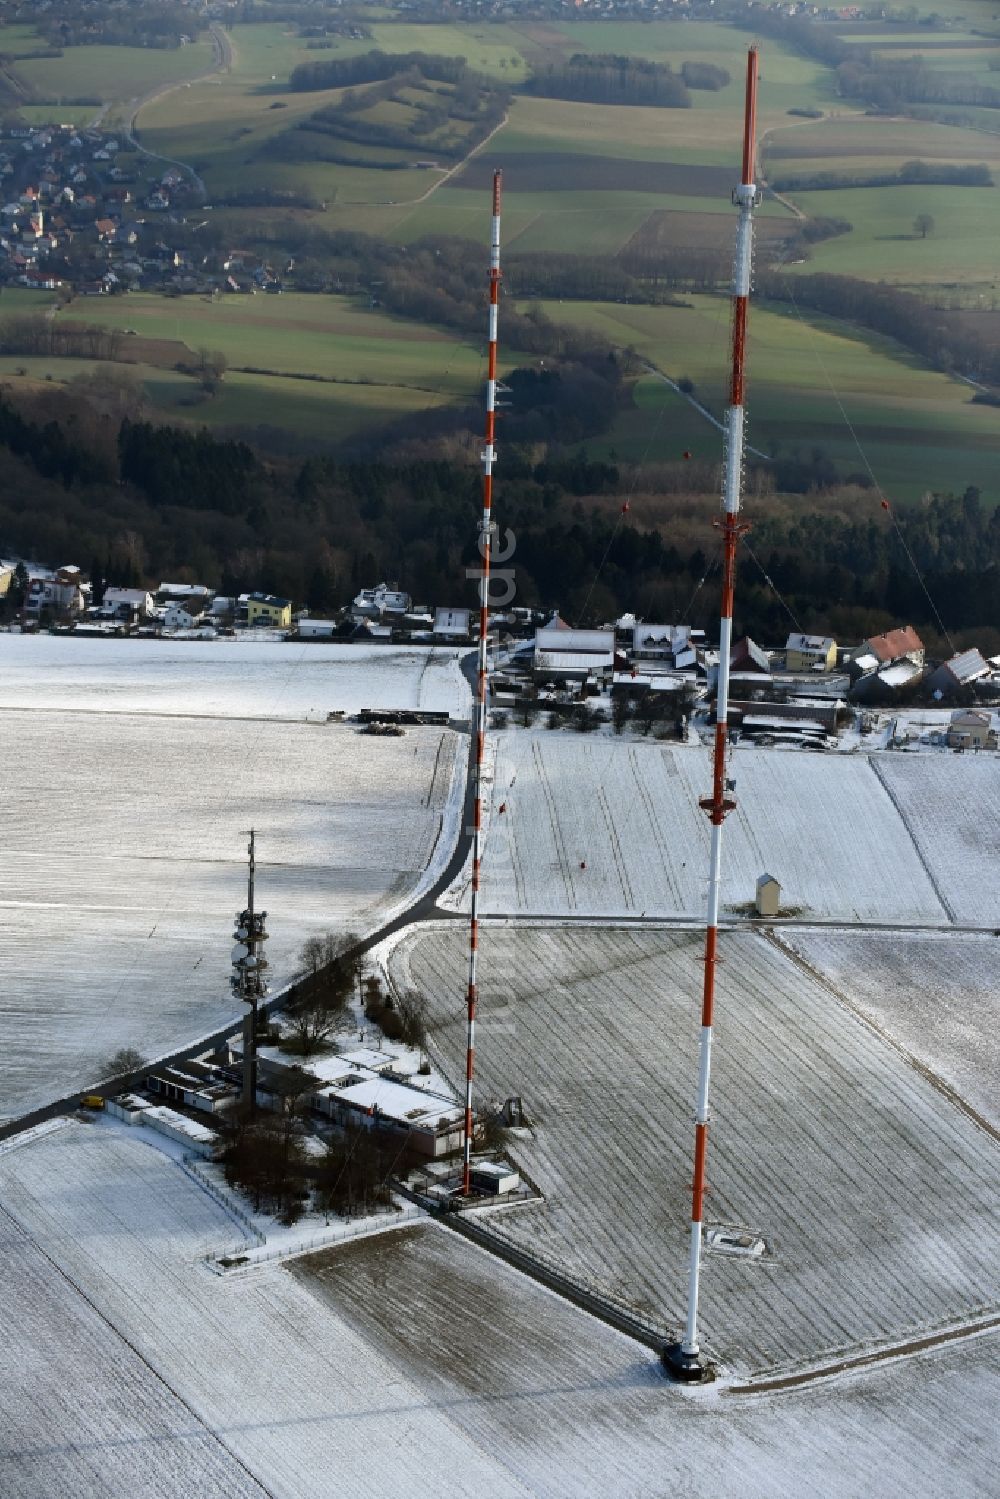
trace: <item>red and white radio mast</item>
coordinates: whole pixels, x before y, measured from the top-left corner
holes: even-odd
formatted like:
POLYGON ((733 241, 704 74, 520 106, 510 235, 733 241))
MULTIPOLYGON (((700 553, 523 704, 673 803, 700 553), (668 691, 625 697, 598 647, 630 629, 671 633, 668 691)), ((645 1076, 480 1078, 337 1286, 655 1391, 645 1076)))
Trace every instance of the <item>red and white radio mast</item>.
POLYGON ((473 1134, 473 1089, 479 924, 479 905, 482 846, 482 792, 487 706, 488 654, 488 620, 492 539, 493 535, 492 502, 497 374, 497 343, 500 272, 500 246, 501 172, 496 170, 493 177, 493 190, 489 279, 488 368, 487 375, 485 440, 482 452, 483 482, 483 506, 480 524, 479 546, 481 565, 479 572, 480 606, 477 683, 474 726, 475 748, 474 802, 469 963, 467 997, 467 1055, 462 1194, 469 1196, 473 1134))
POLYGON ((727 424, 722 528, 723 567, 712 794, 701 801, 712 825, 696 1119, 687 1316, 683 1339, 664 1348, 663 1361, 674 1377, 686 1382, 700 1382, 713 1377, 714 1369, 701 1352, 698 1333, 698 1317, 705 1176, 709 1115, 709 1092, 719 917, 722 827, 726 815, 736 804, 728 794, 726 771, 728 701, 737 544, 746 527, 738 520, 741 499, 744 440, 744 388, 745 350, 752 261, 753 212, 760 200, 755 181, 756 122, 758 51, 754 46, 748 51, 741 182, 732 195, 739 212, 733 285, 731 390, 727 424))

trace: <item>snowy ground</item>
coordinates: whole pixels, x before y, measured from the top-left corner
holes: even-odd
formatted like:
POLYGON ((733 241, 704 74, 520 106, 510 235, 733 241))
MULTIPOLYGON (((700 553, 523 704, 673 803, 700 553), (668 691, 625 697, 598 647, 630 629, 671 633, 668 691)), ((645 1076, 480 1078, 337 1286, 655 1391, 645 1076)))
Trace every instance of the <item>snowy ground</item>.
POLYGON ((424 709, 468 718, 469 692, 459 664, 464 651, 453 648, 424 649, 363 644, 268 643, 237 638, 208 642, 126 639, 119 640, 0 634, 0 707, 53 708, 98 712, 176 714, 278 719, 324 719, 328 711, 355 712, 364 707, 424 709))
POLYGON ((997 997, 1000 992, 1000 938, 968 933, 920 933, 841 932, 799 929, 784 933, 784 941, 912 1056, 932 1069, 970 1105, 1000 1130, 1000 1013, 997 997))
POLYGON ((962 923, 1000 927, 1000 881, 997 877, 997 838, 1000 825, 1000 760, 997 756, 968 754, 940 757, 889 755, 873 758, 873 765, 896 804, 953 920, 962 923))
MULTIPOLYGON (((44 710, 0 709, 0 722, 10 747, 1 771, 5 856, 0 873, 0 1035, 0 1116, 14 1114, 97 1080, 108 1055, 126 1045, 152 1057, 213 1031, 236 1013, 228 988, 232 918, 245 899, 246 828, 257 827, 258 901, 269 913, 269 956, 275 985, 292 976, 304 937, 324 931, 372 930, 444 869, 460 828, 467 741, 448 729, 418 728, 397 739, 365 737, 353 725, 263 720, 274 708, 283 672, 257 662, 259 713, 251 713, 252 679, 241 685, 243 714, 148 714, 134 711, 146 690, 143 670, 128 671, 119 659, 116 694, 109 679, 99 689, 112 711, 88 712, 55 706, 59 698, 76 702, 77 681, 67 668, 39 669, 38 694, 51 705, 44 710)), ((47 639, 21 641, 25 648, 46 648, 47 639)), ((53 641, 70 658, 74 642, 53 641)), ((19 636, 0 641, 0 667, 8 644, 19 636)), ((103 653, 108 643, 81 647, 103 653)))
POLYGON ((0 1282, 0 1319, 5 1329, 0 1387, 0 1490, 6 1499, 183 1499, 192 1494, 231 1499, 569 1499, 588 1493, 624 1499, 710 1498, 737 1493, 756 1499, 856 1499, 875 1493, 928 1499, 947 1491, 961 1499, 990 1492, 995 1474, 996 1339, 987 1336, 858 1375, 770 1396, 681 1391, 665 1382, 652 1355, 434 1224, 394 1233, 230 1284, 202 1268, 198 1258, 234 1230, 225 1213, 163 1154, 109 1131, 71 1124, 0 1155, 0 1234, 7 1272, 0 1282))
MULTIPOLYGON (((706 1339, 728 1362, 741 1369, 781 1368, 968 1317, 1000 1301, 995 1243, 1000 1221, 1000 1154, 994 1141, 804 969, 762 935, 725 935, 721 944, 707 1212, 708 1224, 742 1226, 764 1236, 773 1253, 757 1264, 710 1256, 704 1268, 703 1313, 706 1339)), ((701 934, 672 931, 540 930, 520 927, 483 931, 477 1057, 480 1097, 522 1096, 533 1134, 512 1147, 546 1202, 494 1220, 517 1243, 533 1247, 674 1327, 684 1304, 697 1031, 702 971, 701 934)), ((428 995, 445 1070, 460 1073, 465 1042, 461 1006, 465 932, 445 927, 408 934, 389 960, 398 985, 428 995)))
MULTIPOLYGON (((483 865, 484 911, 502 914, 697 916, 704 914, 710 825, 697 800, 711 789, 710 755, 706 749, 648 743, 636 744, 559 732, 508 730, 496 735, 496 763, 483 865)), ((739 805, 724 826, 723 905, 744 906, 753 899, 757 877, 766 870, 781 882, 783 904, 799 914, 842 920, 943 924, 950 919, 930 875, 951 879, 952 846, 917 848, 895 804, 867 757, 826 757, 791 751, 738 748, 729 763, 739 805)), ((939 791, 940 818, 951 822, 953 841, 978 822, 965 762, 957 759, 942 766, 952 777, 939 791)), ((966 848, 964 878, 981 886, 980 915, 998 900, 986 835, 966 848)), ((466 903, 468 869, 446 897, 453 909, 466 903)))
POLYGON ((53 1134, 0 1154, 0 1232, 20 1268, 0 1281, 0 1323, 16 1332, 3 1341, 4 1377, 0 1386, 0 1491, 6 1499, 67 1499, 100 1494, 109 1499, 178 1499, 191 1494, 310 1498, 454 1495, 511 1493, 500 1465, 453 1428, 446 1411, 433 1411, 403 1374, 278 1268, 231 1285, 197 1262, 217 1245, 231 1243, 239 1226, 168 1157, 129 1136, 72 1123, 53 1134))

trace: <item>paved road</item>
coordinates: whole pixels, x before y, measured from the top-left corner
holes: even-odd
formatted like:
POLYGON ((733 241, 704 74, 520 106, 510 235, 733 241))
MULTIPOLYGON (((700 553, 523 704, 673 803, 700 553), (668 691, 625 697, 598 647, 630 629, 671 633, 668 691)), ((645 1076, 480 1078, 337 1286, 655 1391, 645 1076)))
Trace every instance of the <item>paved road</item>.
POLYGON ((214 53, 213 66, 195 78, 158 86, 145 94, 129 101, 129 114, 125 129, 126 137, 138 151, 150 159, 163 162, 187 173, 204 201, 209 197, 205 183, 190 164, 155 153, 142 146, 137 135, 137 117, 141 110, 150 103, 180 89, 230 69, 233 58, 232 44, 221 27, 212 24, 210 31, 214 53))

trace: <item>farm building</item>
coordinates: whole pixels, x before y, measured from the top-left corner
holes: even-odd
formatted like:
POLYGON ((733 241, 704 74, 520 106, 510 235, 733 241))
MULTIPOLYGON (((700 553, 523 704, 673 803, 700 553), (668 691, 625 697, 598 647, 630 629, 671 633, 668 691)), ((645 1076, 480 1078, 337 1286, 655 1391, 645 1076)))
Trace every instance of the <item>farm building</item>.
POLYGON ((533 669, 535 678, 582 681, 592 676, 612 673, 615 656, 613 630, 573 630, 563 624, 555 625, 550 625, 536 630, 533 660, 533 669))
POLYGON ((304 639, 329 638, 333 636, 337 628, 336 622, 328 619, 310 618, 303 618, 298 621, 298 635, 304 639))
POLYGON ((798 697, 786 702, 773 702, 762 698, 754 701, 731 699, 729 705, 729 722, 738 728, 744 716, 765 714, 769 719, 807 721, 831 734, 836 731, 838 713, 844 705, 843 700, 835 698, 824 698, 798 697))
POLYGON ((832 670, 837 660, 837 643, 832 637, 822 637, 794 632, 788 635, 785 652, 785 664, 788 671, 832 670))
POLYGON ((925 658, 924 644, 912 626, 907 625, 870 638, 863 642, 857 653, 859 657, 874 656, 879 666, 888 666, 900 661, 907 661, 922 668, 925 658))
POLYGON ((730 669, 732 673, 770 675, 770 662, 768 654, 748 636, 734 643, 730 656, 730 669))
POLYGON ((470 635, 470 625, 471 611, 466 608, 454 608, 440 607, 435 610, 433 629, 434 636, 442 639, 467 640, 470 635))
POLYGON ((947 696, 972 685, 976 682, 990 675, 990 666, 976 647, 955 655, 936 669, 928 679, 928 687, 934 695, 947 696))
POLYGON ((997 748, 997 732, 993 724, 992 715, 987 711, 964 709, 952 714, 946 736, 948 746, 952 748, 997 748))
POLYGON ((247 600, 247 622, 249 626, 272 626, 280 628, 289 628, 291 624, 291 600, 261 593, 251 593, 247 600))

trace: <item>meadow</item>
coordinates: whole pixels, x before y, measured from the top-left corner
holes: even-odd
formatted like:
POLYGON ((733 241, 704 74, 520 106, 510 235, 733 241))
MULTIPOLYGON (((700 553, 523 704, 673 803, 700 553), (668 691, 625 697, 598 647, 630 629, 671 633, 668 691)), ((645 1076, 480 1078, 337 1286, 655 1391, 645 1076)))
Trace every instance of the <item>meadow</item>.
MULTIPOLYGON (((748 353, 748 439, 765 451, 821 448, 847 472, 864 472, 867 463, 889 497, 914 498, 929 488, 958 489, 976 483, 990 499, 999 499, 1000 431, 992 408, 971 404, 969 386, 926 367, 891 341, 813 314, 798 317, 794 308, 755 305, 751 314, 748 353)), ((726 298, 692 296, 685 307, 656 307, 547 301, 541 305, 554 320, 594 330, 621 347, 629 347, 673 379, 687 377, 695 383, 695 395, 720 419, 725 411, 730 307, 726 298)), ((620 456, 676 459, 686 449, 699 457, 720 456, 720 433, 675 395, 665 398, 661 382, 645 378, 635 389, 636 405, 591 452, 614 450, 620 456)))
MULTIPOLYGON (((282 428, 299 435, 337 442, 392 420, 477 395, 485 374, 484 349, 451 332, 398 318, 346 296, 299 294, 169 298, 151 293, 132 293, 126 297, 75 301, 57 315, 59 320, 133 331, 123 339, 119 354, 141 381, 154 411, 165 418, 191 420, 213 427, 282 428), (195 365, 200 350, 223 352, 230 367, 214 395, 207 398, 177 364, 195 365)), ((93 360, 36 356, 0 355, 0 375, 14 384, 51 379, 62 382, 86 375, 96 367, 93 360)), ((8 291, 0 303, 0 320, 42 310, 53 302, 49 293, 8 291)), ((517 363, 515 352, 506 351, 502 371, 517 363)))
POLYGON ((99 98, 106 102, 126 101, 160 85, 193 78, 212 66, 213 50, 210 39, 201 39, 178 49, 149 49, 114 46, 84 46, 67 48, 59 58, 30 58, 17 61, 16 72, 40 99, 58 102, 83 96, 99 98))

